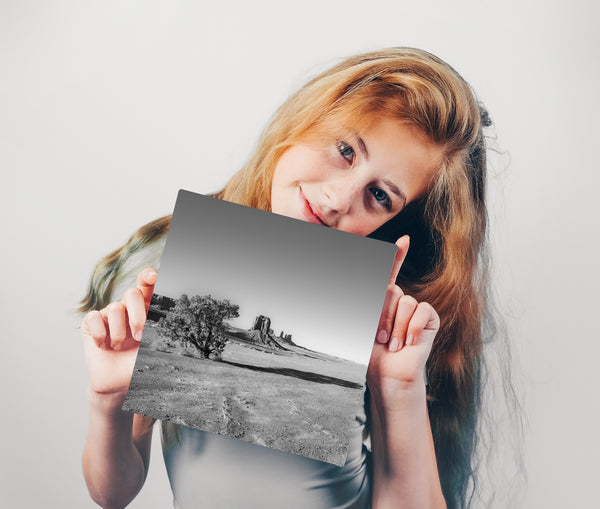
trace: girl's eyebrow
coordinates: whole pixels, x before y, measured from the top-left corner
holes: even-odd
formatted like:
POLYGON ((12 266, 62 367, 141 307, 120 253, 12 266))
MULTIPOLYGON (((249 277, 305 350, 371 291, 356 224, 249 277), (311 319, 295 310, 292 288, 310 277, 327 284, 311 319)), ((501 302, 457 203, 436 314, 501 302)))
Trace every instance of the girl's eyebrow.
POLYGON ((400 197, 403 201, 403 206, 407 205, 406 204, 406 197, 404 193, 391 181, 387 179, 382 179, 382 182, 386 184, 393 193, 400 197))
POLYGON ((369 154, 366 145, 361 137, 357 134, 356 136, 359 148, 367 161, 369 157, 369 154))

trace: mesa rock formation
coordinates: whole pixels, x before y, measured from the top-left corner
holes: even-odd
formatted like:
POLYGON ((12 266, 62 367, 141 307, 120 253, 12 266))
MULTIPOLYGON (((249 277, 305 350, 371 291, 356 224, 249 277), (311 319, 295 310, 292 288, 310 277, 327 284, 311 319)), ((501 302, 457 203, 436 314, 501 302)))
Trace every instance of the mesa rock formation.
POLYGON ((227 326, 227 334, 238 339, 254 344, 259 345, 266 346, 273 349, 280 350, 287 350, 291 347, 298 346, 293 343, 291 334, 287 334, 282 330, 278 336, 275 335, 270 317, 263 315, 258 315, 255 319, 252 328, 246 330, 230 326, 227 326))
POLYGON ((278 338, 278 342, 292 346, 297 346, 292 340, 292 336, 291 334, 287 334, 282 330, 278 338))
POLYGON ((271 320, 268 316, 258 315, 255 320, 252 328, 249 332, 249 336, 253 342, 278 349, 283 349, 283 346, 279 343, 274 335, 273 330, 271 327, 271 320))

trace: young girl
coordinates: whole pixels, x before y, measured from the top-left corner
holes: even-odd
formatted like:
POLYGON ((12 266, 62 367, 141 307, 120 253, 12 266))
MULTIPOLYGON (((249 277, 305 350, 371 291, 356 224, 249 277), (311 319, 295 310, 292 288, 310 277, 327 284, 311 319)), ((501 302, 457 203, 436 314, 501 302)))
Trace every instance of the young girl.
MULTIPOLYGON (((479 403, 482 322, 486 312, 485 244, 487 215, 485 202, 486 156, 482 128, 490 123, 467 83, 450 66, 427 52, 410 48, 393 48, 351 57, 307 83, 282 105, 262 135, 252 159, 214 197, 326 226, 397 243, 399 248, 381 316, 368 371, 364 412, 358 416, 345 467, 335 466, 169 423, 162 423, 164 456, 177 508, 400 508, 465 507, 472 493, 475 435, 479 403)), ((105 508, 125 507, 142 487, 148 467, 153 419, 121 411, 156 278, 156 269, 170 223, 169 215, 140 228, 125 245, 105 257, 96 268, 80 311, 89 311, 82 324, 89 375, 90 425, 83 456, 83 472, 92 498, 105 508)))

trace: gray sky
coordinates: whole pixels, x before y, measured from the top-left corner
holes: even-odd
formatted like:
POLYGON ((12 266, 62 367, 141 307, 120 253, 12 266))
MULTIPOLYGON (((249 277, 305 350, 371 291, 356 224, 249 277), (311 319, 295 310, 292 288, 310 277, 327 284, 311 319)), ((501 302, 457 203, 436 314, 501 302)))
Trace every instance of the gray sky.
POLYGON ((183 190, 179 194, 161 263, 155 292, 177 298, 181 293, 205 295, 227 299, 240 306, 240 317, 229 322, 234 326, 250 328, 258 314, 270 316, 275 335, 282 330, 292 335, 294 342, 308 348, 366 364, 369 358, 396 249, 395 245, 211 198, 183 190))

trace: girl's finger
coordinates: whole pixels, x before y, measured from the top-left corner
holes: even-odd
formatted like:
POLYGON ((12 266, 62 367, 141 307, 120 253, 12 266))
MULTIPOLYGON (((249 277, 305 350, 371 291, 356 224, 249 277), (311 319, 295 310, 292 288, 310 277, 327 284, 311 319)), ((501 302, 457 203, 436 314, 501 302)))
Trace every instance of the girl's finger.
POLYGON ((407 331, 409 327, 409 322, 418 306, 418 302, 411 296, 407 295, 403 295, 398 302, 393 329, 389 346, 389 350, 393 352, 398 351, 405 343, 407 331))
POLYGON ((136 281, 136 286, 143 296, 145 307, 147 313, 152 297, 157 277, 157 272, 152 268, 148 267, 143 269, 138 274, 136 281))
POLYGON ((416 344, 422 339, 431 339, 432 342, 440 326, 440 320, 438 315, 434 308, 429 304, 425 302, 418 303, 418 305, 409 323, 407 332, 406 345, 410 346, 411 345, 416 344))
POLYGON ((127 313, 129 327, 133 338, 137 341, 141 341, 143 331, 145 324, 147 313, 145 306, 144 296, 139 288, 130 288, 126 291, 121 303, 125 306, 127 313))
POLYGON ((98 348, 105 348, 107 336, 106 324, 104 319, 99 311, 95 310, 86 314, 82 321, 81 328, 82 333, 91 337, 98 348))
POLYGON ((109 331, 109 341, 110 347, 114 350, 120 350, 121 346, 125 339, 127 334, 127 319, 125 306, 119 302, 112 302, 104 310, 108 321, 109 331))
POLYGON ((397 240, 395 244, 398 248, 398 251, 396 253, 390 278, 389 284, 395 284, 400 270, 405 259, 409 248, 410 240, 409 235, 404 235, 397 240))
POLYGON ((393 326, 398 302, 403 294, 402 290, 396 284, 390 284, 387 289, 382 312, 377 330, 376 337, 377 342, 385 344, 390 336, 390 332, 393 326))

